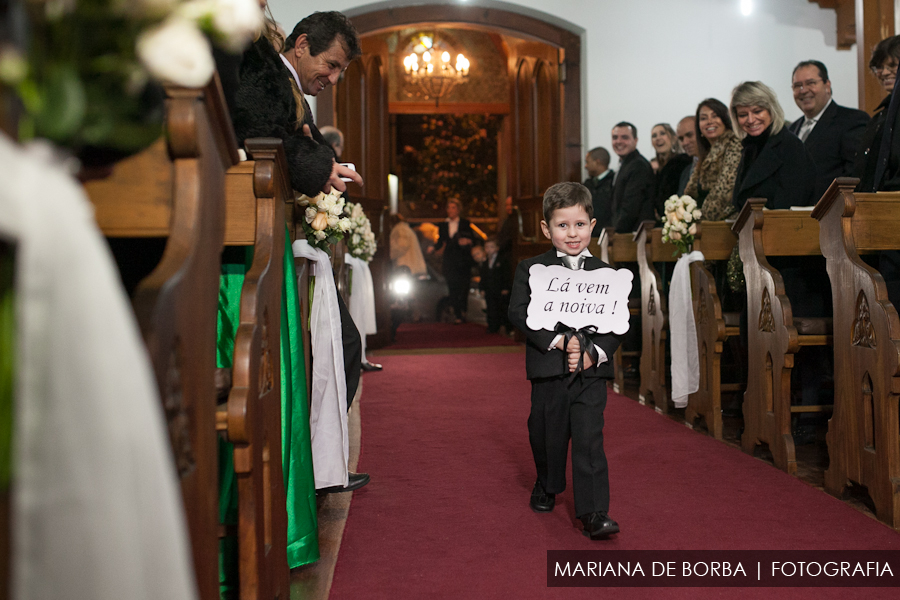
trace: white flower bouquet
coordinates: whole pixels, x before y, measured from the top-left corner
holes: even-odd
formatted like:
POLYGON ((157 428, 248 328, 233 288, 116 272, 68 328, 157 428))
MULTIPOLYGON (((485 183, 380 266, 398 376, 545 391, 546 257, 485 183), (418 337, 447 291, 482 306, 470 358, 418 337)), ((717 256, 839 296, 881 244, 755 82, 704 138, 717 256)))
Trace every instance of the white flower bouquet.
POLYGON ((85 147, 116 149, 126 154, 146 147, 162 134, 162 98, 150 81, 200 88, 210 80, 215 69, 210 41, 231 52, 239 52, 256 37, 266 23, 258 0, 29 0, 23 3, 29 33, 27 48, 0 47, 0 83, 16 92, 24 110, 16 126, 21 142, 40 136, 76 152, 85 147))
POLYGON ((697 222, 702 218, 702 213, 694 199, 689 196, 680 196, 672 195, 665 203, 665 213, 663 221, 662 241, 674 244, 677 248, 675 255, 688 253, 697 233, 697 222))
POLYGON ((377 245, 374 234, 371 228, 371 224, 361 205, 357 203, 347 203, 345 207, 349 214, 350 226, 348 234, 348 244, 351 255, 368 263, 371 261, 377 249, 377 245))
POLYGON ((308 242, 313 246, 322 249, 331 255, 331 246, 341 240, 351 227, 351 220, 344 216, 345 202, 340 192, 333 189, 328 195, 321 191, 314 199, 302 194, 297 201, 305 208, 305 215, 301 222, 306 234, 308 242))

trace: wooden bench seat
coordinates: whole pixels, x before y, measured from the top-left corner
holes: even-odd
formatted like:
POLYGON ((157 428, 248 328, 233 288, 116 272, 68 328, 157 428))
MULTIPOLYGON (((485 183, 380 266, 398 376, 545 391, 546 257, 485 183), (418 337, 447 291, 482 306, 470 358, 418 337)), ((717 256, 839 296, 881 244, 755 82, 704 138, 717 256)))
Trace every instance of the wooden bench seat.
POLYGON ((794 356, 802 346, 831 344, 832 340, 825 319, 802 321, 807 334, 798 332, 799 319, 795 322, 790 301, 786 294, 782 275, 769 264, 768 258, 779 256, 819 256, 819 222, 810 217, 810 210, 764 210, 765 199, 749 199, 732 229, 737 233, 747 290, 748 331, 748 381, 743 404, 744 422, 742 449, 751 455, 758 444, 768 444, 776 466, 790 474, 796 474, 796 457, 791 428, 791 413, 825 410, 821 408, 791 407, 791 371, 794 366, 794 356))
POLYGON ((666 347, 668 324, 667 296, 662 292, 663 282, 653 263, 676 261, 675 246, 662 241, 662 229, 656 226, 655 221, 643 221, 634 235, 636 245, 638 266, 640 275, 641 300, 642 347, 640 361, 640 376, 639 399, 643 404, 651 402, 659 412, 667 413, 670 407, 669 390, 667 382, 666 347))
POLYGON ((233 445, 235 473, 238 491, 238 546, 240 598, 245 599, 289 598, 289 573, 287 559, 287 516, 282 462, 281 379, 280 375, 282 286, 284 281, 285 213, 294 204, 281 139, 246 139, 245 146, 251 159, 234 166, 228 172, 226 181, 227 201, 225 245, 232 246, 253 245, 253 260, 245 276, 241 291, 239 324, 235 337, 232 367, 232 385, 226 405, 218 414, 219 428, 233 445))
POLYGON ((705 265, 705 261, 724 261, 728 259, 738 239, 726 222, 700 221, 693 247, 703 253, 704 261, 696 261, 690 264, 692 296, 692 307, 697 335, 700 374, 698 391, 690 395, 685 412, 685 420, 692 428, 701 416, 710 434, 717 439, 722 439, 722 420, 721 395, 723 391, 738 391, 744 388, 741 384, 721 384, 721 357, 726 339, 740 336, 740 314, 723 312, 715 278, 705 265))
POLYGON ((900 434, 898 403, 900 395, 900 322, 896 308, 889 301, 884 279, 879 272, 863 262, 860 256, 900 248, 897 232, 900 225, 900 193, 853 194, 857 179, 836 179, 811 213, 820 224, 820 242, 832 283, 834 313, 835 403, 827 434, 829 466, 825 473, 825 490, 838 497, 853 483, 865 486, 874 504, 878 518, 894 528, 900 527, 900 434))
POLYGON ((225 171, 238 162, 237 148, 218 78, 202 89, 166 88, 166 137, 147 150, 118 163, 107 178, 85 182, 85 189, 95 208, 96 220, 107 237, 166 237, 165 249, 160 263, 138 286, 131 300, 146 342, 166 416, 183 495, 200 597, 204 600, 218 599, 218 508, 215 369, 216 312, 220 258, 224 239, 225 171))
MULTIPOLYGON (((604 229, 599 238, 592 238, 590 251, 612 267, 616 268, 622 263, 637 263, 637 248, 632 234, 617 234, 612 226, 604 229)), ((624 394, 624 375, 625 371, 624 358, 640 358, 640 350, 623 350, 621 343, 613 355, 613 365, 614 371, 613 388, 616 393, 624 394)), ((629 313, 632 318, 640 316, 640 297, 633 297, 628 300, 629 313)), ((638 281, 633 281, 634 286, 640 285, 638 281)))

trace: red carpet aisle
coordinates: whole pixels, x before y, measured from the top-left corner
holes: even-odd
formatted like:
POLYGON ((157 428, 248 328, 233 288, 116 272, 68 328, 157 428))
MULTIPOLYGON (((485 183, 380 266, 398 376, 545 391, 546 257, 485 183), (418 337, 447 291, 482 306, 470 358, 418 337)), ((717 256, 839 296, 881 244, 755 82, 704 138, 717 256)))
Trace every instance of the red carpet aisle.
POLYGON ((457 325, 444 323, 426 322, 428 323, 404 323, 398 329, 395 342, 387 347, 388 350, 434 348, 466 348, 492 346, 513 346, 517 343, 505 336, 487 333, 486 327, 482 324, 466 323, 457 325))
POLYGON ((736 589, 692 588, 546 589, 546 549, 900 549, 900 535, 839 501, 763 463, 659 415, 629 399, 611 394, 606 417, 606 445, 611 470, 612 512, 624 533, 607 542, 591 542, 574 527, 571 488, 559 497, 553 514, 535 514, 527 507, 534 476, 526 430, 529 386, 524 377, 524 354, 441 355, 384 357, 385 372, 365 379, 360 469, 373 475, 372 483, 354 495, 333 582, 331 599, 414 598, 594 598, 614 595, 618 598, 896 598, 897 590, 832 588, 807 589, 787 588, 736 589))

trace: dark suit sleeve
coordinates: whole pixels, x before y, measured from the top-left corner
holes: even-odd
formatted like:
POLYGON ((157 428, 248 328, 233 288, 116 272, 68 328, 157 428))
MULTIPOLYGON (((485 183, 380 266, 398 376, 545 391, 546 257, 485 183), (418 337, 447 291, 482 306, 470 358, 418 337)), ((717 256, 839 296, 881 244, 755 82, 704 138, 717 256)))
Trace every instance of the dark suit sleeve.
POLYGON ((621 342, 621 336, 611 333, 605 334, 595 334, 591 337, 594 344, 603 350, 607 357, 607 362, 612 363, 613 355, 621 342))
POLYGON ((548 347, 556 336, 554 332, 543 330, 532 330, 526 325, 527 311, 531 299, 528 270, 533 263, 529 261, 521 261, 517 267, 512 288, 508 313, 510 322, 524 333, 529 341, 539 350, 543 353, 548 352, 548 347))
POLYGON ((447 223, 440 223, 438 226, 438 230, 439 236, 437 241, 434 245, 433 248, 436 253, 439 250, 447 243, 449 235, 449 229, 447 223))
POLYGON ((864 133, 871 118, 863 111, 854 110, 849 112, 847 116, 848 124, 846 128, 842 132, 840 143, 841 170, 842 176, 848 177, 853 175, 857 153, 860 147, 864 133))
POLYGON ((652 202, 652 194, 654 182, 654 176, 651 168, 648 163, 635 161, 636 163, 627 175, 625 181, 615 183, 624 186, 617 213, 615 227, 617 233, 629 233, 635 231, 647 204, 652 202))

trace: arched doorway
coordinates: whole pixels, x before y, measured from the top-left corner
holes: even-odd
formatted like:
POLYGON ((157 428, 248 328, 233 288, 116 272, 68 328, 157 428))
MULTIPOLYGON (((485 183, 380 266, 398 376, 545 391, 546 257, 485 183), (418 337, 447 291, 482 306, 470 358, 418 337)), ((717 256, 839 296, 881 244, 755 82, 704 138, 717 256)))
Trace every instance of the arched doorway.
MULTIPOLYGON (((502 102, 449 103, 433 109, 435 113, 463 112, 502 115, 503 124, 498 141, 497 187, 494 224, 501 213, 506 195, 512 196, 521 213, 523 239, 516 245, 518 255, 529 256, 544 250, 547 245, 540 235, 541 197, 546 188, 559 181, 580 181, 582 152, 581 45, 580 28, 553 23, 528 14, 475 6, 433 5, 386 8, 383 4, 346 11, 362 38, 364 55, 352 64, 338 85, 317 97, 317 124, 338 126, 345 134, 344 160, 354 162, 367 184, 356 200, 363 204, 377 230, 389 198, 387 179, 396 155, 397 115, 427 111, 434 101, 413 107, 389 94, 389 78, 402 71, 402 53, 388 37, 393 33, 414 29, 448 29, 477 31, 491 35, 504 61, 495 78, 505 87, 502 102)), ((373 348, 382 340, 370 340, 373 348)), ((373 264, 373 277, 379 268, 373 264)))
MULTIPOLYGON (((547 55, 532 56, 526 47, 514 56, 509 68, 511 116, 515 124, 509 146, 516 149, 520 160, 510 163, 508 192, 515 196, 528 197, 541 193, 547 182, 581 179, 582 138, 581 67, 581 39, 578 27, 571 25, 567 27, 531 15, 485 7, 452 5, 427 5, 385 8, 381 4, 346 11, 363 39, 371 34, 410 26, 431 27, 450 25, 507 33, 546 44, 557 50, 556 61, 547 60, 547 55)), ((385 76, 387 67, 382 59, 369 56, 362 59, 351 74, 359 79, 344 87, 353 89, 347 100, 359 99, 351 117, 345 117, 346 126, 364 129, 360 134, 366 156, 379 173, 363 165, 375 185, 364 192, 367 197, 387 197, 386 165, 380 165, 389 150, 386 137, 377 132, 378 126, 386 126, 380 112, 386 109, 383 85, 376 80, 385 76)), ((339 87, 333 93, 318 96, 317 123, 324 125, 338 123, 339 87)))

